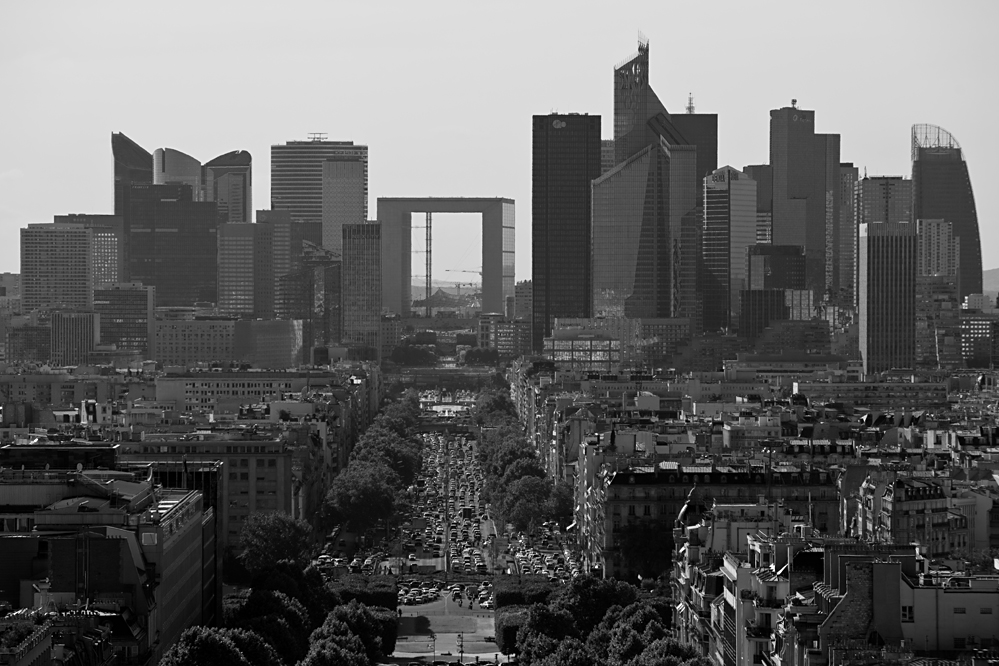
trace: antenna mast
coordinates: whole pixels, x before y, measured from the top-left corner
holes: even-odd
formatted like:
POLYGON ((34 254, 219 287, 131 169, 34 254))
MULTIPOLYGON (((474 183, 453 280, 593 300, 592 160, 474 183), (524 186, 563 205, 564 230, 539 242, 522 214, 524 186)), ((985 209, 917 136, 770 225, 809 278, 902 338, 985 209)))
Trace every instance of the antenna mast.
POLYGON ((686 114, 694 114, 695 112, 694 99, 692 93, 689 93, 688 99, 688 103, 686 107, 686 114))
POLYGON ((313 132, 308 134, 309 141, 316 142, 321 142, 327 140, 329 134, 325 133, 313 132))

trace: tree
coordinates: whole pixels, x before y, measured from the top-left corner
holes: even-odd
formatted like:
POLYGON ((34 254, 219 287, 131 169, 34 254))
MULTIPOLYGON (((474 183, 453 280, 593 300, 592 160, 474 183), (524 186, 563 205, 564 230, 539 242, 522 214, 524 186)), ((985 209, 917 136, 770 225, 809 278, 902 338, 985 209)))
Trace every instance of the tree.
POLYGON ((379 521, 389 518, 393 515, 395 507, 395 488, 398 484, 398 478, 394 471, 380 462, 360 460, 354 460, 333 480, 325 501, 326 514, 339 523, 348 525, 353 531, 362 532, 373 526, 379 521))
POLYGON ((526 476, 510 484, 501 503, 500 512, 507 521, 513 524, 516 529, 532 531, 539 520, 546 518, 541 512, 548 502, 551 491, 551 486, 546 480, 531 476, 526 476))
POLYGON ((559 587, 553 592, 550 603, 554 607, 567 609, 576 620, 581 635, 588 635, 601 621, 610 608, 616 605, 626 607, 637 600, 638 590, 632 585, 612 579, 600 579, 590 576, 585 576, 573 580, 569 585, 559 587))
POLYGON ((266 568, 272 568, 279 562, 283 560, 304 564, 310 560, 315 548, 313 543, 311 526, 303 520, 297 520, 286 514, 275 512, 250 513, 244 523, 240 537, 240 543, 244 550, 240 557, 247 570, 251 573, 255 573, 266 568))
POLYGON ((178 641, 168 649, 159 662, 160 666, 199 666, 210 663, 214 666, 252 666, 250 662, 237 646, 235 642, 224 632, 214 628, 195 626, 184 631, 178 641))
MULTIPOLYGON (((384 618, 366 606, 353 600, 349 604, 338 606, 330 613, 325 623, 313 633, 312 640, 316 641, 343 635, 343 627, 359 639, 369 660, 373 662, 377 661, 391 653, 393 646, 388 645, 385 639, 386 628, 384 618)), ((396 623, 396 618, 392 618, 392 624, 396 623)))
POLYGON ((574 638, 569 638, 559 644, 555 651, 547 656, 535 662, 536 666, 601 666, 601 662, 596 659, 584 643, 574 638))
POLYGON ((370 662, 364 652, 354 652, 340 644, 325 640, 320 640, 312 644, 305 658, 300 662, 298 666, 370 666, 370 662))
POLYGON ((261 570, 253 579, 251 585, 254 590, 267 590, 281 592, 302 604, 308 614, 311 628, 320 626, 330 609, 339 603, 339 598, 324 582, 322 576, 316 568, 311 565, 305 569, 289 561, 283 561, 270 568, 261 570))
POLYGON ((569 523, 574 516, 575 500, 575 489, 573 485, 566 481, 561 481, 554 486, 551 493, 547 510, 548 515, 553 519, 558 521, 563 526, 569 523))
POLYGON ((285 663, 295 663, 302 659, 308 650, 309 620, 308 613, 301 603, 281 592, 266 590, 250 590, 226 596, 223 603, 223 621, 227 628, 248 629, 258 634, 272 646, 285 663))
POLYGON ((249 663, 253 666, 282 666, 281 658, 273 647, 259 635, 252 631, 241 629, 217 629, 216 631, 224 634, 230 638, 249 663))
POLYGON ((499 353, 497 349, 485 348, 480 348, 476 347, 468 350, 464 356, 464 361, 465 365, 477 365, 494 366, 499 363, 499 353))

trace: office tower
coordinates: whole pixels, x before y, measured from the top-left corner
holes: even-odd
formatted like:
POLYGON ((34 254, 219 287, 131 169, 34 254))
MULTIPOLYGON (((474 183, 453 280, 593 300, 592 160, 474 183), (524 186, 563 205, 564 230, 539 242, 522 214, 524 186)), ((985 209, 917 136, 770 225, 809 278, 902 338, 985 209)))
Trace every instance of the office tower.
POLYGON ((53 312, 50 319, 51 333, 51 362, 56 365, 79 365, 88 363, 88 356, 101 341, 100 315, 95 312, 53 312))
POLYGON ((545 337, 550 335, 554 317, 589 317, 592 305, 591 276, 591 182, 600 176, 601 162, 600 116, 553 114, 533 117, 532 182, 532 276, 533 292, 532 343, 535 350, 540 352, 545 337))
POLYGON ((268 224, 230 224, 218 225, 218 310, 220 314, 239 317, 270 318, 274 316, 275 285, 272 258, 273 236, 273 226, 268 224))
POLYGON ((772 244, 773 188, 773 168, 769 165, 748 165, 742 170, 757 183, 757 202, 756 206, 757 228, 757 244, 772 244))
POLYGON ((301 268, 301 260, 306 243, 322 246, 322 224, 320 220, 310 221, 292 219, 290 210, 257 210, 257 223, 270 225, 273 229, 272 236, 273 247, 272 252, 273 271, 276 279, 301 268))
POLYGON ((153 185, 182 184, 190 186, 191 201, 204 201, 203 170, 201 163, 196 159, 178 150, 167 148, 157 148, 153 154, 153 185))
POLYGON ((119 282, 126 271, 124 252, 124 229, 122 217, 114 215, 73 214, 55 215, 53 221, 57 224, 77 224, 92 229, 93 272, 95 288, 119 282))
POLYGON ((115 345, 118 351, 136 352, 142 359, 155 359, 154 339, 155 317, 155 289, 151 286, 145 286, 139 283, 119 283, 94 289, 94 311, 100 315, 100 340, 102 345, 115 345))
POLYGON ((194 202, 189 184, 154 185, 132 184, 129 205, 125 218, 129 220, 130 238, 129 274, 131 279, 156 288, 157 306, 191 306, 198 302, 216 303, 218 271, 217 236, 218 216, 215 202, 194 202))
POLYGON ((252 223, 252 158, 249 152, 238 150, 221 155, 206 163, 203 168, 203 179, 204 195, 203 200, 216 202, 219 213, 223 222, 234 223, 252 223))
POLYGON ((250 319, 235 321, 233 340, 233 357, 235 361, 258 368, 279 370, 298 367, 303 361, 303 322, 299 320, 250 319))
POLYGON ((151 184, 153 180, 153 156, 147 151, 123 134, 119 133, 112 133, 111 138, 114 168, 114 215, 123 216, 131 183, 138 183, 151 184))
POLYGON ((840 185, 838 194, 840 205, 836 239, 839 248, 838 261, 835 266, 836 275, 835 280, 839 286, 839 290, 834 299, 837 304, 847 307, 853 307, 856 302, 857 234, 856 197, 859 170, 851 163, 840 163, 840 185))
POLYGON ((917 367, 935 369, 954 369, 962 366, 961 345, 961 302, 959 298, 959 273, 960 242, 953 232, 953 225, 945 220, 916 220, 918 259, 916 277, 915 346, 917 367))
POLYGON ((521 319, 528 322, 532 319, 533 307, 533 282, 530 280, 524 280, 516 283, 515 290, 515 296, 514 319, 521 319))
MULTIPOLYGON (((659 144, 651 144, 592 182, 592 310, 595 316, 641 318, 670 317, 672 299, 670 249, 670 155, 659 144)), ((584 317, 589 315, 558 312, 559 317, 584 317)))
POLYGON ((815 134, 814 111, 798 109, 793 101, 791 106, 771 111, 770 136, 770 164, 773 169, 773 198, 772 243, 783 245, 798 245, 804 248, 806 260, 806 285, 819 299, 831 289, 835 293, 839 288, 833 268, 838 260, 839 250, 835 243, 835 229, 839 219, 840 157, 839 134, 815 134))
POLYGON ((701 293, 704 299, 703 326, 708 331, 733 328, 738 323, 741 291, 747 288, 748 249, 755 244, 756 228, 756 183, 744 173, 726 165, 705 177, 703 182, 704 194, 702 253, 702 276, 701 293))
POLYGON ((865 374, 873 374, 896 368, 912 368, 915 360, 915 283, 918 252, 915 224, 904 221, 878 221, 861 224, 859 232, 859 341, 865 374))
POLYGON ((31 224, 20 230, 22 310, 27 313, 40 308, 91 309, 93 302, 93 230, 78 224, 53 224, 31 224))
POLYGON ((190 367, 198 363, 227 362, 233 360, 233 345, 236 320, 229 318, 216 318, 200 317, 196 319, 157 319, 154 327, 156 360, 165 366, 172 365, 190 367))
POLYGON ((811 292, 805 289, 805 256, 802 248, 798 246, 754 245, 747 248, 747 270, 746 287, 740 294, 741 309, 739 319, 739 335, 754 341, 772 322, 787 320, 811 320, 813 311, 811 292))
POLYGON ((340 160, 350 158, 360 159, 363 166, 364 212, 360 222, 367 220, 368 178, 368 147, 348 141, 326 141, 324 135, 316 134, 313 139, 306 141, 291 141, 283 145, 271 145, 271 210, 290 210, 292 219, 323 220, 323 164, 328 160, 340 160))
POLYGON ((612 169, 615 165, 615 149, 614 140, 601 140, 601 175, 612 169))
POLYGON ((975 201, 967 166, 962 150, 955 137, 942 128, 933 125, 917 124, 912 127, 912 172, 913 192, 912 219, 942 219, 951 222, 954 236, 960 241, 959 282, 959 294, 962 300, 966 295, 982 293, 982 265, 981 246, 975 201))
POLYGON ((376 355, 380 349, 379 335, 380 329, 382 288, 381 281, 381 225, 376 223, 344 225, 343 230, 342 298, 343 342, 346 346, 372 349, 376 355))
POLYGON ((326 159, 322 164, 322 226, 323 246, 337 253, 342 252, 342 229, 345 224, 363 224, 366 220, 366 182, 367 164, 366 159, 356 155, 343 155, 326 159))
POLYGON ((899 176, 880 176, 870 177, 866 176, 857 183, 857 206, 858 224, 885 222, 906 222, 912 220, 912 203, 913 181, 899 176))
POLYGON ((277 288, 275 306, 276 316, 281 319, 301 320, 303 343, 307 362, 315 362, 315 349, 340 345, 342 336, 342 311, 341 307, 342 293, 342 262, 340 256, 324 248, 317 243, 305 242, 299 261, 300 267, 277 278, 276 283, 277 288))

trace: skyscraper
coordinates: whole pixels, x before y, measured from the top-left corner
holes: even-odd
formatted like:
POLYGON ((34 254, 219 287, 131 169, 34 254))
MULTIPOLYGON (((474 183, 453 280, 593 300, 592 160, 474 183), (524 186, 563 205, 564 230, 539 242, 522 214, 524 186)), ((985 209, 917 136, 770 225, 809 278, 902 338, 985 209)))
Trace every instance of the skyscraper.
POLYGON ((132 184, 129 196, 129 206, 125 216, 129 220, 130 234, 129 276, 131 281, 138 281, 156 288, 157 306, 189 306, 197 302, 215 303, 217 299, 217 237, 218 217, 215 202, 194 202, 190 186, 186 184, 152 185, 132 184))
POLYGON ((206 163, 203 168, 203 180, 204 194, 203 201, 215 201, 222 221, 232 223, 252 223, 252 158, 249 152, 238 150, 223 154, 206 163))
POLYGON ((600 116, 551 114, 533 117, 532 184, 532 268, 533 302, 532 343, 535 351, 540 351, 545 337, 550 335, 554 317, 589 317, 592 305, 591 278, 591 182, 600 176, 601 164, 600 116))
POLYGON ((852 163, 840 163, 840 185, 838 194, 840 205, 835 241, 838 246, 838 259, 834 267, 835 273, 834 279, 840 290, 834 296, 837 303, 849 307, 855 305, 856 287, 857 245, 858 233, 856 211, 856 193, 859 171, 852 163))
POLYGON ((124 252, 124 230, 122 217, 114 215, 69 214, 54 216, 53 221, 57 224, 79 224, 92 230, 93 275, 95 288, 119 282, 126 271, 124 252))
POLYGON ((94 311, 100 315, 100 340, 103 345, 114 344, 119 351, 137 352, 142 359, 155 359, 154 339, 155 317, 155 288, 137 283, 119 283, 94 289, 94 311))
POLYGON ((839 222, 840 156, 839 134, 815 134, 814 111, 796 108, 794 101, 792 106, 771 111, 770 134, 770 164, 773 170, 773 196, 772 243, 780 245, 799 245, 806 251, 806 285, 818 299, 830 290, 834 293, 839 289, 834 268, 840 251, 835 242, 835 229, 839 222))
POLYGON ((196 159, 180 151, 169 148, 157 148, 153 154, 153 184, 157 185, 176 184, 185 184, 190 186, 192 201, 204 201, 203 172, 201 163, 196 159))
POLYGON ((377 355, 380 349, 381 305, 382 294, 381 275, 381 225, 377 223, 351 224, 343 226, 343 257, 342 270, 343 308, 343 342, 346 346, 370 349, 377 355))
POLYGON ((342 264, 340 256, 316 243, 305 242, 305 252, 300 260, 301 268, 276 278, 277 292, 275 303, 276 317, 284 319, 302 320, 303 347, 306 353, 306 361, 314 361, 313 354, 316 348, 340 345, 342 336, 342 321, 341 312, 342 290, 341 286, 342 264))
POLYGON ((959 298, 959 274, 960 240, 953 235, 953 224, 945 220, 916 220, 917 241, 916 304, 915 343, 917 367, 936 369, 954 369, 962 366, 961 343, 961 302, 959 298))
POLYGON ((336 253, 342 253, 343 229, 344 224, 363 224, 366 220, 366 200, 367 188, 366 175, 367 165, 366 160, 357 155, 349 154, 326 159, 322 164, 322 228, 323 246, 336 253))
POLYGON ((744 173, 727 166, 716 170, 703 179, 704 194, 702 252, 702 273, 704 280, 701 287, 701 293, 704 300, 703 325, 706 331, 734 328, 739 318, 741 291, 747 288, 748 249, 756 243, 756 183, 744 173))
POLYGON ((912 368, 915 361, 915 283, 918 256, 915 224, 905 221, 880 221, 861 224, 859 234, 859 343, 865 374, 877 373, 896 368, 912 368))
POLYGON ((352 158, 359 159, 363 165, 364 209, 363 216, 357 223, 367 221, 368 179, 368 147, 348 141, 328 141, 324 139, 325 135, 315 135, 314 139, 306 141, 291 141, 283 145, 271 145, 271 210, 290 210, 292 219, 323 220, 323 165, 325 161, 352 158))
POLYGON ((772 234, 773 200, 773 168, 769 165, 748 165, 742 170, 757 183, 757 244, 769 244, 773 243, 772 234))
POLYGON ((221 315, 258 318, 272 318, 274 314, 275 285, 272 256, 274 226, 267 224, 220 224, 218 228, 218 309, 221 315))
POLYGON ((114 214, 121 217, 124 213, 130 183, 142 183, 151 184, 153 180, 153 158, 151 154, 122 133, 112 133, 111 138, 114 168, 114 214))
POLYGON ((80 365, 88 362, 88 356, 101 341, 100 313, 92 312, 76 312, 61 311, 51 313, 51 362, 57 365, 80 365))
POLYGON ((858 224, 882 222, 912 222, 912 181, 901 176, 866 176, 857 183, 857 207, 858 224))
POLYGON ((20 230, 21 280, 21 295, 22 311, 27 313, 40 308, 53 308, 89 310, 93 305, 93 230, 81 224, 31 224, 20 230))
POLYGON ((942 128, 933 125, 917 124, 912 127, 912 176, 913 188, 912 211, 913 219, 942 219, 951 223, 954 236, 960 241, 959 280, 959 295, 962 300, 967 294, 982 293, 982 265, 981 246, 975 201, 967 166, 962 150, 955 137, 942 128))

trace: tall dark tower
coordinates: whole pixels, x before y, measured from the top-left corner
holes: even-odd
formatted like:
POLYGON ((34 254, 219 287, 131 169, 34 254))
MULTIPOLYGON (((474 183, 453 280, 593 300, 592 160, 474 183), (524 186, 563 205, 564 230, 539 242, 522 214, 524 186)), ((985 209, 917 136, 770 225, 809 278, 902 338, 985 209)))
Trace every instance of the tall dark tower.
POLYGON ((912 212, 914 220, 941 219, 951 223, 953 234, 960 242, 959 273, 959 297, 961 301, 969 294, 982 293, 982 253, 975 202, 967 166, 960 146, 954 136, 940 127, 926 124, 917 124, 912 127, 912 162, 913 198, 912 212))
POLYGON ((771 111, 770 138, 770 163, 773 175, 772 243, 776 245, 798 245, 804 249, 806 261, 806 285, 817 301, 829 290, 838 291, 835 268, 840 250, 836 243, 840 203, 840 137, 836 134, 815 134, 814 111, 797 108, 793 102, 792 106, 771 111))
POLYGON ((122 133, 112 133, 111 139, 114 164, 114 215, 120 216, 124 214, 125 207, 124 202, 127 198, 130 183, 142 183, 151 184, 153 180, 153 158, 151 154, 122 133))
POLYGON ((532 204, 533 349, 542 350, 544 336, 550 335, 554 317, 590 317, 591 310, 591 182, 601 175, 601 117, 576 114, 533 116, 532 204))

